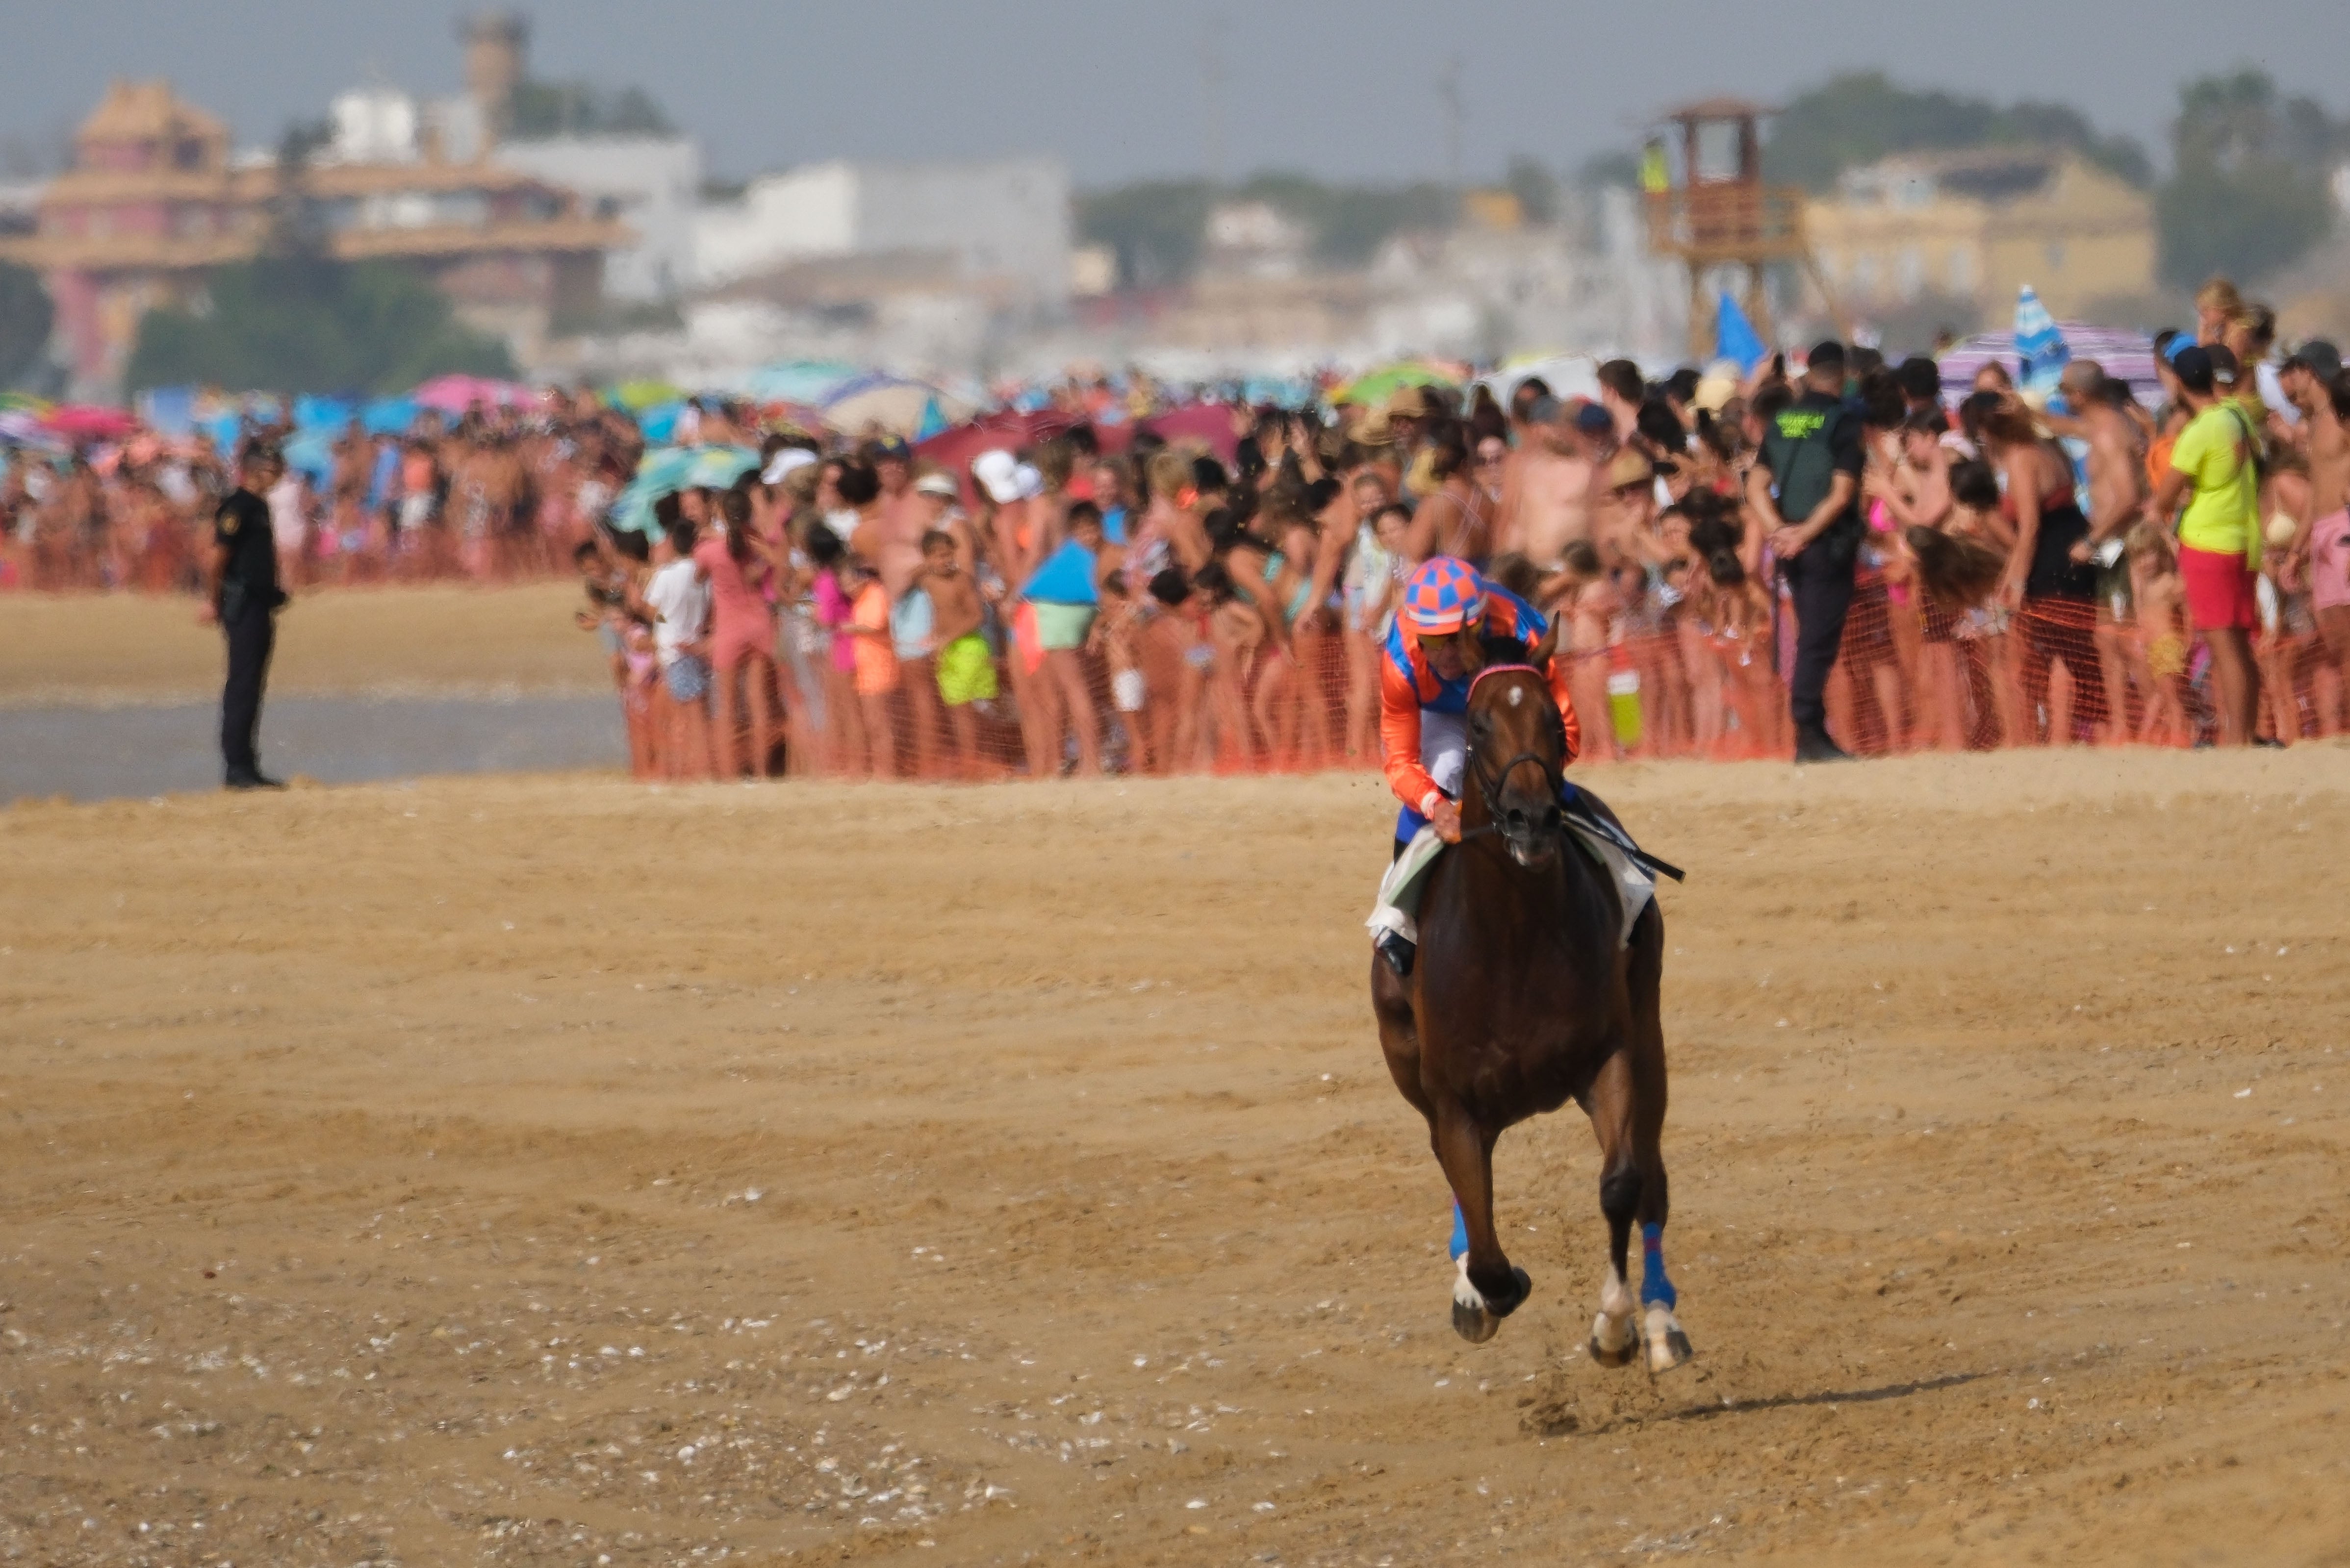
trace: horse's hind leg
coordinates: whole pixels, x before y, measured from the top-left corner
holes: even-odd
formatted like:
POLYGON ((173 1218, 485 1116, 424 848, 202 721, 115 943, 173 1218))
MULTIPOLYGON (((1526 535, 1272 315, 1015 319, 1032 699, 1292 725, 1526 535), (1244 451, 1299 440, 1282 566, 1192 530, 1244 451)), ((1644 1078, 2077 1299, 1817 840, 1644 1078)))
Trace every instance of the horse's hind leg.
POLYGON ((1625 1281, 1630 1231, 1642 1201, 1643 1172, 1634 1155, 1632 1075, 1627 1052, 1618 1051, 1605 1063, 1584 1100, 1598 1143, 1601 1161, 1599 1203, 1609 1228, 1608 1266, 1602 1283, 1600 1304, 1588 1349, 1594 1360, 1606 1366, 1621 1366, 1630 1363, 1638 1342, 1634 1298, 1625 1281))
POLYGON ((1440 1100, 1430 1119, 1432 1146, 1453 1189, 1469 1247, 1460 1259, 1453 1291, 1453 1325, 1461 1336, 1475 1345, 1493 1338, 1502 1320, 1516 1309, 1530 1293, 1530 1281, 1523 1271, 1511 1265, 1499 1242, 1492 1219, 1491 1157, 1495 1136, 1478 1124, 1456 1101, 1440 1100))
POLYGON ((1639 1295, 1642 1307, 1642 1337, 1648 1368, 1652 1375, 1673 1369, 1691 1357, 1691 1346, 1676 1316, 1677 1293, 1666 1272, 1661 1241, 1669 1209, 1668 1179, 1660 1148, 1668 1099, 1668 1084, 1659 999, 1662 921, 1652 905, 1636 931, 1628 977, 1633 1011, 1633 1037, 1630 1051, 1633 1156, 1641 1176, 1638 1217, 1642 1234, 1643 1276, 1639 1295))

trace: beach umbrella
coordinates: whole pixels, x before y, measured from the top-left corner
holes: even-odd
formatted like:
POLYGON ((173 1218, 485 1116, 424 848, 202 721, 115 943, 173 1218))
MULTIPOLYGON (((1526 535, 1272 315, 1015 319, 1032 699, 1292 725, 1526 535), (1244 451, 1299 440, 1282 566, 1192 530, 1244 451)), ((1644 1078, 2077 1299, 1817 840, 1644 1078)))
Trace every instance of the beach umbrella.
POLYGON ((758 453, 746 446, 710 445, 692 449, 692 461, 688 469, 684 483, 678 488, 705 488, 722 490, 732 487, 744 472, 756 469, 759 465, 758 453))
POLYGON ((422 409, 414 400, 407 398, 388 398, 374 400, 366 405, 361 414, 363 427, 369 434, 385 435, 403 434, 413 427, 422 409))
MULTIPOLYGON (((2069 352, 2069 358, 2096 362, 2106 375, 2127 382, 2137 400, 2150 406, 2162 400, 2151 337, 2132 330, 2101 327, 2074 320, 2054 324, 2069 352)), ((1997 360, 2022 384, 2022 378, 2016 374, 2022 356, 2013 331, 2003 331, 1972 336, 1943 353, 1938 359, 1947 403, 1955 406, 1971 389, 1973 379, 1986 364, 1997 360)))
POLYGON ((150 389, 139 394, 136 402, 138 416, 149 428, 167 436, 184 437, 195 430, 197 389, 191 386, 150 389))
POLYGON ((758 465, 758 455, 752 448, 714 445, 700 447, 660 446, 650 448, 641 455, 635 473, 613 504, 606 521, 614 528, 651 535, 658 525, 652 505, 662 496, 691 488, 727 489, 758 465))
POLYGON ((667 380, 655 379, 639 379, 621 383, 608 389, 606 396, 608 404, 623 411, 636 412, 661 404, 681 402, 687 395, 684 389, 667 380))
POLYGON ((2019 362, 2018 387, 2022 392, 2044 394, 2054 389, 2071 356, 2068 342, 2031 285, 2025 283, 2020 290, 2014 318, 2014 347, 2019 362))
POLYGON ((1506 409, 1518 386, 1529 379, 1539 378, 1562 402, 1579 398, 1595 401, 1598 399, 1597 360, 1588 354, 1535 353, 1513 358, 1493 373, 1482 379, 1506 409))
POLYGON ((418 405, 445 413, 461 414, 476 404, 487 406, 525 406, 535 400, 530 389, 516 383, 462 374, 451 374, 432 379, 416 388, 410 396, 418 405))
POLYGON ((665 444, 671 441, 685 407, 682 401, 654 406, 639 413, 636 418, 639 432, 649 443, 665 444))
POLYGON ((1194 440, 1207 445, 1222 462, 1234 462, 1240 432, 1232 427, 1233 406, 1222 403, 1202 402, 1170 409, 1139 422, 1138 430, 1147 431, 1170 443, 1194 440))
POLYGON ((293 422, 297 429, 325 426, 339 428, 347 425, 356 410, 356 405, 346 400, 308 395, 296 397, 293 411, 293 422))
POLYGON ((825 420, 836 430, 855 434, 875 426, 903 436, 914 437, 930 423, 942 429, 970 414, 970 406, 925 383, 879 376, 861 379, 839 389, 824 406, 825 420))
POLYGON ((334 468, 333 443, 338 427, 315 426, 298 431, 283 443, 281 452, 287 467, 307 476, 318 487, 328 483, 334 468))
POLYGON ((99 405, 67 404, 55 407, 40 417, 41 427, 51 433, 72 439, 113 440, 128 435, 136 428, 136 421, 126 410, 99 405))
POLYGON ((652 504, 661 496, 689 487, 699 449, 666 445, 648 448, 640 456, 635 473, 612 504, 607 521, 613 528, 651 535, 658 530, 652 504))
POLYGON ((1333 403, 1381 404, 1398 389, 1407 386, 1452 388, 1460 385, 1460 379, 1443 369, 1425 361, 1403 361, 1375 369, 1351 382, 1332 396, 1333 403))
POLYGON ((754 370, 744 379, 744 391, 759 403, 784 402, 821 406, 830 400, 837 389, 866 375, 866 368, 846 361, 827 359, 806 359, 771 363, 754 370))
POLYGON ((650 493, 659 495, 688 487, 698 448, 665 445, 649 448, 641 454, 631 483, 647 489, 650 493))
POLYGON ((1241 392, 1241 400, 1252 406, 1273 405, 1286 409, 1297 409, 1316 400, 1316 390, 1308 378, 1301 376, 1281 377, 1253 376, 1243 381, 1241 392))
POLYGON ((817 435, 828 430, 829 426, 821 409, 812 405, 785 400, 758 404, 760 418, 768 429, 817 435))

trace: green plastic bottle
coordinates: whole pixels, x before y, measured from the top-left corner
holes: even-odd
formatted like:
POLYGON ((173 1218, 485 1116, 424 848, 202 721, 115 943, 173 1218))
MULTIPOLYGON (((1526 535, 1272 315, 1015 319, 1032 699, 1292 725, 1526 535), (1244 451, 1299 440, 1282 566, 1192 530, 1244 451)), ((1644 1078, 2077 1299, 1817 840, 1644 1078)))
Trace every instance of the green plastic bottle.
POLYGON ((1619 745, 1627 751, 1638 748, 1644 732, 1639 676, 1620 647, 1611 656, 1612 668, 1607 684, 1612 724, 1619 745))

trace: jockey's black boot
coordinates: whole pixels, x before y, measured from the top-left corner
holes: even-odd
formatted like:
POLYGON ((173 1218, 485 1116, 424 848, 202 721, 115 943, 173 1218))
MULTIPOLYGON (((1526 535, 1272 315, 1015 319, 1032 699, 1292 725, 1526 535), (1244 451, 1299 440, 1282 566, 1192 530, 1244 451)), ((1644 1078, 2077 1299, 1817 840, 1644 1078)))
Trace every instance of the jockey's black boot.
POLYGON ((1799 727, 1794 759, 1798 763, 1836 762, 1853 760, 1851 754, 1839 746, 1829 737, 1824 726, 1806 725, 1799 727))
POLYGON ((1416 944, 1391 931, 1385 931, 1376 940, 1375 948, 1381 958, 1399 978, 1409 978, 1416 955, 1416 944))

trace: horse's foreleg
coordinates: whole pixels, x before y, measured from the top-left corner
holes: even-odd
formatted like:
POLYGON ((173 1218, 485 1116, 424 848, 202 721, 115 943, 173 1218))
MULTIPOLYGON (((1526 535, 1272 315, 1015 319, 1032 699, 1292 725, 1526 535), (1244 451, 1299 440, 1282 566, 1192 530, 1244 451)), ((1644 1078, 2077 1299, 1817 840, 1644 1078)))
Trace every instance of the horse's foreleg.
POLYGON ((1630 1231, 1641 1205, 1644 1182, 1639 1162, 1634 1158, 1632 1074, 1627 1053, 1619 1050, 1604 1064, 1583 1102, 1590 1116, 1600 1153, 1599 1204, 1609 1227, 1608 1262, 1588 1351, 1595 1361, 1612 1367, 1628 1365, 1636 1347, 1635 1300, 1626 1282, 1630 1231))
POLYGON ((1666 1271, 1662 1241, 1669 1210, 1668 1179, 1660 1147, 1668 1098, 1667 1075, 1659 1002, 1662 923, 1652 905, 1636 936, 1629 979, 1634 1007, 1634 1037, 1630 1052, 1633 1157, 1641 1177, 1638 1214, 1642 1238, 1641 1332, 1648 1368, 1652 1375, 1673 1369, 1691 1357, 1691 1346, 1675 1314, 1678 1294, 1666 1271))
POLYGON ((1471 1343, 1483 1344, 1497 1333, 1500 1323, 1530 1294, 1530 1282, 1523 1271, 1511 1266, 1500 1244, 1492 1219, 1491 1158, 1494 1138, 1456 1103, 1440 1101, 1431 1120, 1431 1145, 1454 1192, 1461 1228, 1466 1231, 1467 1249, 1457 1260, 1452 1314, 1455 1331, 1471 1343))

